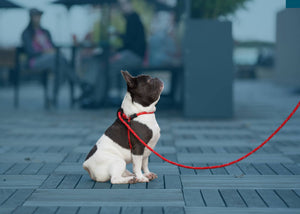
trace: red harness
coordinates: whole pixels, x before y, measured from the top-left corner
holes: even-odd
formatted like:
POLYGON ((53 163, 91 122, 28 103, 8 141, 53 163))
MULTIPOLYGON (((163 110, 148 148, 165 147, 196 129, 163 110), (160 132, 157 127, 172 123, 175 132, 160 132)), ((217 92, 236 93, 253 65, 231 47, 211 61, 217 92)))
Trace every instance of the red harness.
MULTIPOLYGON (((127 123, 130 127, 130 122, 135 118, 141 115, 149 114, 153 114, 155 112, 142 112, 134 114, 128 117, 123 111, 121 108, 118 112, 118 117, 124 125, 125 120, 124 122, 125 119, 127 123), (124 120, 121 120, 122 119, 124 120)), ((132 148, 132 146, 130 138, 130 129, 128 129, 128 143, 131 150, 132 148)))
POLYGON ((152 152, 165 161, 172 164, 180 167, 199 170, 202 169, 212 169, 224 167, 234 164, 246 158, 251 155, 262 147, 274 137, 288 121, 295 113, 300 106, 300 100, 293 110, 280 126, 262 143, 257 147, 250 152, 239 158, 238 159, 224 164, 212 166, 198 167, 189 166, 177 163, 167 159, 158 153, 145 143, 132 129, 129 124, 124 121, 123 117, 130 122, 133 118, 143 114, 151 114, 155 112, 142 112, 132 116, 128 118, 127 116, 121 113, 121 111, 118 112, 118 117, 123 124, 127 127, 128 131, 128 139, 130 147, 131 148, 132 148, 130 140, 130 132, 146 147, 152 152))

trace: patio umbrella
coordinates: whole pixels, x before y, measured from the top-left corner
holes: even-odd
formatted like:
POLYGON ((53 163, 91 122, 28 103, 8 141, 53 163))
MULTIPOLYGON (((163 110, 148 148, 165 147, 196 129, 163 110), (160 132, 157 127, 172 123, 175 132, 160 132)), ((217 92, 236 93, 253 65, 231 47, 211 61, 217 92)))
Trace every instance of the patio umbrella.
POLYGON ((156 0, 147 0, 145 1, 153 5, 154 5, 156 11, 173 11, 174 9, 175 8, 163 2, 156 0))
MULTIPOLYGON (((107 14, 108 20, 105 21, 105 23, 109 25, 110 21, 110 5, 114 4, 118 2, 117 0, 57 0, 51 3, 56 4, 60 4, 64 5, 67 9, 70 9, 72 6, 77 5, 104 5, 107 6, 103 9, 107 8, 106 9, 105 11, 109 14, 107 14)), ((100 29, 103 29, 104 29, 103 25, 105 24, 101 22, 100 23, 100 29)), ((103 31, 101 30, 101 32, 104 32, 105 30, 103 31)), ((109 40, 108 37, 107 40, 109 40)), ((105 41, 104 43, 106 43, 105 41)))
POLYGON ((23 8, 21 6, 14 3, 10 1, 6 0, 0 0, 0 8, 23 8))
POLYGON ((90 4, 94 5, 109 4, 113 4, 117 2, 117 0, 57 0, 51 3, 56 4, 61 4, 67 7, 68 8, 72 7, 74 5, 83 5, 90 4))

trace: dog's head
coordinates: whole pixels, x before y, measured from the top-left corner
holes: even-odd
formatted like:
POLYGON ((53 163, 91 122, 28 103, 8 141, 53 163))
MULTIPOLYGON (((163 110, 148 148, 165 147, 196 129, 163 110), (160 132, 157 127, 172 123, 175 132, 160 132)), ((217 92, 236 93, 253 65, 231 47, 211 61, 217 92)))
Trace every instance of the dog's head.
POLYGON ((146 107, 156 102, 158 102, 161 93, 164 87, 164 85, 162 81, 157 78, 152 78, 151 76, 147 75, 141 75, 134 77, 130 75, 128 71, 121 71, 122 74, 127 84, 127 90, 130 94, 132 98, 132 101, 138 103, 143 106, 146 107))

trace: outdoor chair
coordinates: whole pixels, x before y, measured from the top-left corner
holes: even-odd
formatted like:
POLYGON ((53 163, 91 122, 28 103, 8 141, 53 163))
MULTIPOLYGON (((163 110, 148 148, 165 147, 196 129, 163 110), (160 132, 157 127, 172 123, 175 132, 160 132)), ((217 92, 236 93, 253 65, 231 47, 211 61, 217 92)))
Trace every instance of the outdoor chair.
MULTIPOLYGON (((19 105, 19 95, 20 83, 21 79, 27 78, 34 79, 38 80, 41 84, 43 88, 44 94, 44 105, 46 109, 50 107, 51 102, 48 93, 48 82, 50 71, 46 70, 37 70, 29 68, 27 61, 27 55, 23 47, 17 47, 15 51, 15 60, 14 65, 15 65, 13 77, 14 81, 14 106, 17 108, 19 105)), ((71 81, 69 81, 70 97, 70 105, 72 108, 75 102, 74 93, 74 83, 71 81)), ((60 48, 56 48, 56 54, 58 60, 60 52, 60 48)), ((59 88, 56 88, 54 92, 58 94, 59 88)), ((59 64, 57 59, 56 65, 56 68, 58 68, 59 64)), ((52 100, 55 102, 52 104, 56 105, 56 100, 52 100)))
POLYGON ((0 48, 0 72, 3 71, 7 72, 8 70, 7 80, 3 82, 6 83, 11 83, 12 81, 12 76, 13 70, 15 66, 15 52, 16 52, 14 48, 0 48))
POLYGON ((26 62, 27 60, 27 56, 23 47, 17 47, 15 51, 16 51, 15 58, 15 65, 13 78, 14 86, 14 105, 17 109, 19 107, 20 83, 22 79, 27 78, 34 79, 38 80, 41 84, 43 88, 44 98, 44 106, 45 108, 49 108, 50 104, 50 99, 48 93, 48 81, 49 71, 45 70, 39 71, 41 70, 30 69, 26 62))

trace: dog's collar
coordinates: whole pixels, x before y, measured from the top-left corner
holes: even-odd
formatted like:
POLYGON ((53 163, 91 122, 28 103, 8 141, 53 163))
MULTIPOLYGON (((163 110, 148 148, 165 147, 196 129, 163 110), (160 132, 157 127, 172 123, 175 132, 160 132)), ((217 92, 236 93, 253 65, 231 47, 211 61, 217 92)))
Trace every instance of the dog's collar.
POLYGON ((117 113, 117 115, 118 115, 120 111, 122 118, 126 120, 128 122, 129 122, 135 118, 141 115, 150 114, 154 114, 155 112, 156 111, 150 112, 141 112, 133 114, 129 116, 127 116, 124 112, 122 108, 120 108, 117 113))
MULTIPOLYGON (((154 112, 142 112, 138 113, 128 116, 124 113, 122 108, 120 108, 117 113, 117 117, 121 122, 125 124, 126 122, 130 127, 130 122, 135 118, 141 115, 149 114, 153 114, 156 112, 152 111, 154 112)), ((132 147, 132 146, 130 138, 130 131, 128 128, 127 132, 128 138, 128 143, 131 151, 132 147)))

